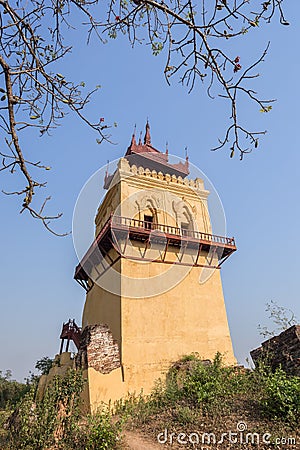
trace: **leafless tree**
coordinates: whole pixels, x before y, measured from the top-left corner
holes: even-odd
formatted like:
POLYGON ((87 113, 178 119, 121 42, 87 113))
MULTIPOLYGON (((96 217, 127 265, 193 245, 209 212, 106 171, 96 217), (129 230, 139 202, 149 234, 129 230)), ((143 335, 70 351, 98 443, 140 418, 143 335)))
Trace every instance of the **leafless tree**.
POLYGON ((0 0, 1 48, 0 52, 1 82, 0 124, 3 135, 1 150, 2 160, 2 171, 20 172, 26 180, 23 188, 7 193, 22 196, 22 211, 28 211, 33 217, 41 220, 47 228, 51 230, 51 220, 60 216, 49 216, 44 212, 48 197, 39 209, 34 207, 33 196, 37 189, 45 186, 45 182, 38 179, 36 169, 49 170, 43 163, 31 159, 29 150, 20 145, 20 132, 29 127, 38 129, 40 134, 44 135, 57 126, 69 109, 77 115, 98 133, 98 142, 109 140, 108 127, 101 118, 94 122, 85 116, 84 109, 94 92, 85 92, 84 82, 78 84, 56 72, 57 62, 64 59, 72 47, 65 44, 64 35, 71 22, 74 13, 82 15, 82 27, 88 41, 94 33, 102 43, 109 38, 116 38, 119 33, 126 34, 132 46, 137 42, 146 42, 151 45, 153 54, 166 53, 166 62, 164 72, 167 83, 177 74, 182 83, 192 90, 197 80, 203 83, 209 97, 219 96, 227 100, 230 110, 230 123, 214 151, 228 145, 231 158, 236 152, 241 158, 258 146, 258 138, 266 131, 251 131, 239 121, 238 108, 241 96, 245 96, 250 102, 254 102, 263 113, 271 110, 273 100, 262 100, 251 87, 251 81, 258 76, 255 69, 263 61, 268 49, 268 42, 262 55, 246 68, 240 56, 231 53, 228 41, 240 38, 247 38, 245 34, 269 23, 277 15, 282 25, 288 25, 282 7, 283 0, 271 0, 260 2, 256 0, 200 0, 196 3, 192 0, 109 0, 106 6, 96 0, 0 0))
POLYGON ((272 322, 275 328, 271 330, 266 326, 258 325, 258 330, 261 336, 265 338, 270 338, 275 336, 286 330, 292 326, 297 324, 298 320, 293 311, 288 308, 278 305, 274 300, 270 300, 272 301, 266 303, 266 307, 265 311, 268 313, 268 317, 272 322))

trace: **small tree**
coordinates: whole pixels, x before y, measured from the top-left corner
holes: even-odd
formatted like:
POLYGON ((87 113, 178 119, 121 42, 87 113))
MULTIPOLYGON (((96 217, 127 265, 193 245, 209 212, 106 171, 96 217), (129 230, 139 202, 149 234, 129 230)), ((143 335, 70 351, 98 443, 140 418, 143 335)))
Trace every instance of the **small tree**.
POLYGON ((0 409, 6 409, 7 405, 14 406, 29 389, 28 385, 16 381, 12 379, 12 374, 10 370, 7 370, 4 375, 0 370, 0 409))
POLYGON ((37 361, 35 365, 35 369, 39 370, 42 376, 43 375, 47 375, 49 372, 51 368, 53 363, 53 359, 52 359, 47 356, 45 356, 37 361))
POLYGON ((266 310, 265 310, 268 314, 268 318, 271 319, 275 327, 271 330, 266 326, 258 325, 258 329, 261 336, 265 337, 272 337, 277 335, 281 332, 287 329, 293 325, 297 324, 297 319, 293 311, 288 308, 283 307, 278 305, 274 300, 269 301, 271 302, 266 303, 266 310))

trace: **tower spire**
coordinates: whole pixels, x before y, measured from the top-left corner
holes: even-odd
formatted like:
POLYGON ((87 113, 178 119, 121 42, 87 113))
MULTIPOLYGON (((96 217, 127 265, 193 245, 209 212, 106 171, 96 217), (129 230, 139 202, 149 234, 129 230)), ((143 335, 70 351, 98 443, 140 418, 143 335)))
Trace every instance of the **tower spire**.
POLYGON ((108 174, 109 166, 110 161, 108 160, 107 159, 106 172, 106 176, 108 174))
POLYGON ((105 170, 104 184, 105 184, 109 176, 108 172, 109 168, 109 162, 111 161, 107 160, 106 171, 105 170))
POLYGON ((189 167, 189 162, 188 149, 186 145, 185 150, 185 161, 186 159, 185 164, 185 165, 188 169, 189 167))
POLYGON ((142 145, 142 131, 141 131, 139 136, 139 140, 138 144, 141 145, 142 145))
POLYGON ((136 125, 135 123, 134 130, 132 136, 131 142, 131 146, 136 146, 136 136, 135 138, 136 130, 136 125))
POLYGON ((147 145, 151 145, 151 138, 150 131, 150 127, 148 119, 147 118, 146 126, 146 130, 144 138, 144 144, 147 145))

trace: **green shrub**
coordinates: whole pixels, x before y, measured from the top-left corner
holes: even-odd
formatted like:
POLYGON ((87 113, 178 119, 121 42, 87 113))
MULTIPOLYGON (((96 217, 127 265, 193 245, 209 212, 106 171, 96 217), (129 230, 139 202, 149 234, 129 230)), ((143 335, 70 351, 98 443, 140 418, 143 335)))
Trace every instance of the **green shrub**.
POLYGON ((177 378, 177 373, 171 368, 169 372, 165 381, 160 380, 156 383, 154 388, 149 398, 149 402, 151 402, 152 408, 160 410, 170 405, 174 405, 182 399, 182 393, 180 388, 180 384, 177 378))
POLYGON ((221 407, 226 406, 226 399, 230 399, 236 394, 244 392, 247 375, 232 367, 223 367, 221 355, 217 354, 211 365, 205 365, 199 360, 194 363, 191 369, 182 378, 181 398, 182 396, 193 405, 201 407, 205 411, 211 410, 215 406, 221 407))
POLYGON ((50 358, 47 356, 45 356, 37 361, 35 365, 35 367, 41 374, 42 375, 47 375, 52 367, 53 365, 54 360, 50 358))
POLYGON ((119 422, 113 423, 111 414, 109 410, 105 409, 99 409, 96 413, 87 417, 87 423, 82 429, 80 434, 80 438, 76 449, 92 450, 100 450, 115 449, 118 443, 120 434, 121 427, 119 422))
MULTIPOLYGON (((122 423, 127 422, 127 423, 132 422, 140 424, 140 425, 146 422, 162 408, 162 397, 164 397, 164 390, 159 391, 159 389, 149 396, 144 396, 141 394, 138 395, 134 394, 128 394, 128 396, 116 402, 114 406, 115 414, 121 417, 122 423)), ((161 384, 159 381, 159 385, 161 384)))
POLYGON ((288 376, 282 369, 278 368, 274 373, 270 371, 264 374, 262 381, 264 390, 261 402, 263 412, 268 418, 281 419, 293 426, 300 424, 300 378, 295 376, 288 376))
POLYGON ((181 425, 186 425, 194 422, 197 417, 197 415, 195 411, 195 408, 191 408, 190 406, 185 406, 177 405, 177 406, 174 412, 174 416, 177 422, 181 425))

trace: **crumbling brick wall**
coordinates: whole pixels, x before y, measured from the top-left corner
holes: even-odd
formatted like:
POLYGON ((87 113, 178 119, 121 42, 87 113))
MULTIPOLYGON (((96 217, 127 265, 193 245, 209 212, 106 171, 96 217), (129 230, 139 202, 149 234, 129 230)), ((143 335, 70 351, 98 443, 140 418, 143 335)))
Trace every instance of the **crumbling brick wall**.
POLYGON ((300 325, 293 325, 293 326, 274 337, 262 343, 261 347, 251 351, 250 354, 255 364, 261 359, 265 360, 274 371, 277 367, 281 366, 284 371, 289 374, 292 375, 300 376, 300 325))
POLYGON ((106 374, 121 366, 118 345, 114 339, 108 325, 101 324, 99 325, 86 326, 81 334, 80 347, 76 359, 76 366, 84 369, 93 368, 101 373, 106 374))

